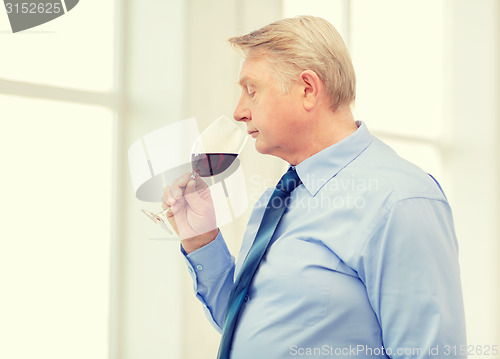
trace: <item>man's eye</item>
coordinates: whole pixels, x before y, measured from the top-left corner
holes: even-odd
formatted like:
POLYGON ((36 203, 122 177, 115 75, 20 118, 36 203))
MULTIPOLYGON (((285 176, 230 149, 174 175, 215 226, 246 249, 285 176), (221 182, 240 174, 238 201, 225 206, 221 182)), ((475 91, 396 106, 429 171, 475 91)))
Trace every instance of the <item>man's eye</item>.
POLYGON ((251 97, 253 97, 255 95, 255 91, 250 89, 251 88, 247 88, 247 94, 251 97))

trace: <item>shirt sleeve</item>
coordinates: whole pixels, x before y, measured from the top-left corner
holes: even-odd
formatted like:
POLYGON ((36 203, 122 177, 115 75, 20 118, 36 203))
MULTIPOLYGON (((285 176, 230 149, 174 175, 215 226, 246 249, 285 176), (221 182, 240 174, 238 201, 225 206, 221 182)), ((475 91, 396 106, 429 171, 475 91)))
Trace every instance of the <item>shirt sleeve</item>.
POLYGON ((382 329, 382 338, 387 355, 392 358, 466 358, 466 345, 465 324, 460 276, 458 261, 458 247, 454 231, 451 210, 448 203, 443 200, 423 198, 407 198, 399 201, 382 216, 381 220, 374 226, 373 231, 362 251, 359 274, 367 289, 369 299, 382 329))
POLYGON ((203 305, 206 316, 216 329, 221 333, 230 292, 233 285, 235 262, 228 249, 220 231, 217 236, 213 241, 201 248, 187 255, 181 245, 181 251, 184 255, 188 269, 193 281, 193 287, 197 297, 203 305))

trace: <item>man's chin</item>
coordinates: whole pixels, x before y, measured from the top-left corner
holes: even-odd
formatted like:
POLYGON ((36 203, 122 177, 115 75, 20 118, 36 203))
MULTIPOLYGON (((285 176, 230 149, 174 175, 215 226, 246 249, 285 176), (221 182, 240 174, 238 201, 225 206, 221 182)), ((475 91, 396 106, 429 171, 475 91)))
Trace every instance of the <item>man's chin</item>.
POLYGON ((269 154, 268 147, 257 138, 255 143, 255 147, 257 151, 258 152, 262 154, 269 154))

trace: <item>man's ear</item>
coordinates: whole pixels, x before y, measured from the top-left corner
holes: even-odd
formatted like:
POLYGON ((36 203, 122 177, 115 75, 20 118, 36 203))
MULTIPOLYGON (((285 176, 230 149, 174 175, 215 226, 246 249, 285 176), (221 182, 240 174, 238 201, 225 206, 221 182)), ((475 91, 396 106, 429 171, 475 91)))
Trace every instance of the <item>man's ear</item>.
POLYGON ((318 75, 314 71, 310 70, 304 70, 299 76, 301 83, 303 94, 302 92, 304 108, 309 111, 315 107, 318 101, 320 89, 323 85, 318 75))

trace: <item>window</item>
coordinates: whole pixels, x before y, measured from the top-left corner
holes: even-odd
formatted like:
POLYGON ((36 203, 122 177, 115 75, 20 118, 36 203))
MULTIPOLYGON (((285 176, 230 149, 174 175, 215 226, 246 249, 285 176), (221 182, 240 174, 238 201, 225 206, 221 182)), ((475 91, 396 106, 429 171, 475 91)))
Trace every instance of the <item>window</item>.
POLYGON ((403 2, 392 0, 375 1, 377 2, 335 0, 331 1, 315 0, 307 3, 295 0, 283 0, 284 17, 288 17, 307 14, 322 17, 331 22, 343 37, 350 50, 357 77, 357 99, 354 109, 355 118, 366 123, 371 132, 390 145, 401 155, 435 176, 440 182, 444 181, 441 156, 441 138, 443 125, 442 102, 442 2, 429 0, 416 2, 403 2), (426 27, 419 25, 422 18, 426 18, 426 27))
POLYGON ((2 168, 0 217, 0 282, 2 286, 2 304, 0 308, 0 358, 25 358, 48 357, 55 359, 78 358, 108 358, 109 282, 113 164, 116 109, 112 100, 114 88, 114 2, 100 2, 98 12, 86 2, 80 2, 71 12, 44 25, 11 35, 6 13, 0 10, 0 29, 2 41, 2 58, 0 62, 0 157, 2 168))

